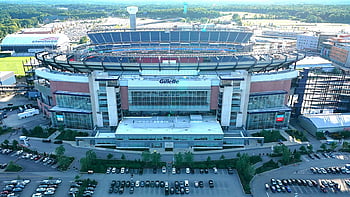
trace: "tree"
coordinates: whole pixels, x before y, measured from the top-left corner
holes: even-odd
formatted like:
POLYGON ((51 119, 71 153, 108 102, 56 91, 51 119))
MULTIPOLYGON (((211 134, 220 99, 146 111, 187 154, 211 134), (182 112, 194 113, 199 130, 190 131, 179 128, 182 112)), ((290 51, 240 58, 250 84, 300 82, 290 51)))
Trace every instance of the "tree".
POLYGON ((307 148, 309 153, 313 152, 313 146, 310 144, 308 144, 307 148))
POLYGON ((84 36, 80 39, 79 44, 83 44, 88 42, 89 40, 87 36, 84 36))
POLYGON ((178 153, 174 155, 175 164, 176 166, 180 166, 183 165, 183 160, 184 162, 183 155, 181 152, 178 153))
POLYGON ((97 157, 95 152, 92 150, 90 150, 86 152, 86 155, 83 159, 82 157, 80 161, 81 167, 81 171, 85 171, 85 172, 90 168, 92 167, 97 157))
POLYGON ((289 164, 291 160, 291 155, 292 155, 290 151, 287 146, 282 146, 282 154, 281 163, 285 165, 289 164))
POLYGON ((151 154, 151 158, 153 166, 159 167, 158 166, 161 160, 161 156, 160 153, 154 152, 151 154))
POLYGON ((150 161, 151 157, 151 155, 149 151, 148 150, 144 150, 146 151, 143 151, 141 155, 142 159, 142 161, 146 163, 150 161))
POLYGON ((332 142, 330 145, 330 149, 333 151, 337 148, 338 144, 336 142, 332 142))
POLYGON ((65 149, 63 145, 58 146, 55 150, 55 154, 59 157, 63 156, 65 152, 65 149))
POLYGON ((244 188, 245 187, 246 187, 245 190, 249 190, 249 183, 255 173, 255 169, 254 168, 251 164, 249 160, 250 160, 248 154, 244 153, 238 159, 236 163, 236 168, 239 175, 241 179, 244 188))
POLYGON ((306 147, 304 146, 300 146, 299 150, 303 153, 306 153, 306 147))
POLYGON ((12 146, 13 150, 17 150, 17 147, 19 143, 17 140, 13 140, 12 142, 12 146))
POLYGON ((62 157, 59 157, 58 161, 58 165, 59 169, 67 169, 71 163, 71 162, 70 158, 65 156, 60 156, 62 157))
POLYGON ((122 161, 123 160, 127 159, 126 158, 126 157, 123 153, 121 156, 122 161))
POLYGON ((193 160, 193 153, 188 151, 189 152, 185 152, 184 155, 184 163, 185 161, 188 165, 192 166, 193 160))
POLYGON ((326 151, 327 147, 325 143, 324 143, 320 145, 320 148, 324 151, 326 151))
POLYGON ((113 158, 113 154, 109 153, 107 156, 108 161, 109 160, 113 158))
POLYGON ((5 139, 3 142, 3 144, 7 145, 5 146, 8 147, 9 141, 10 140, 5 139))
POLYGON ((22 170, 23 168, 19 165, 16 164, 12 161, 11 160, 5 170, 7 172, 17 172, 22 170))
POLYGON ((95 160, 96 160, 97 157, 95 152, 92 150, 90 150, 86 152, 86 158, 89 159, 87 160, 91 162, 95 160))
POLYGON ((284 145, 280 146, 274 146, 273 149, 274 154, 279 155, 281 155, 283 152, 283 146, 286 146, 284 145))
POLYGON ((206 160, 207 166, 208 164, 208 167, 211 162, 212 161, 210 156, 208 156, 206 160))
POLYGON ((225 158, 226 157, 222 154, 220 157, 220 160, 224 160, 225 158))
POLYGON ((294 155, 294 159, 297 161, 300 161, 301 157, 301 153, 297 151, 295 151, 293 155, 294 155))
POLYGON ((347 141, 343 142, 342 147, 344 149, 349 149, 349 142, 345 142, 347 141))

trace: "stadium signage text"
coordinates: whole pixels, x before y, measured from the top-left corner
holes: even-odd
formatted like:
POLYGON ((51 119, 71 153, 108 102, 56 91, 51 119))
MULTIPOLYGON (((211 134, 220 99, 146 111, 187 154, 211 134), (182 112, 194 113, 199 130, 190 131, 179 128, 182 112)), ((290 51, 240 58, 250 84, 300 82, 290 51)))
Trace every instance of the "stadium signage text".
POLYGON ((161 79, 160 78, 159 83, 164 84, 178 84, 179 82, 179 80, 170 78, 164 78, 166 79, 161 79))

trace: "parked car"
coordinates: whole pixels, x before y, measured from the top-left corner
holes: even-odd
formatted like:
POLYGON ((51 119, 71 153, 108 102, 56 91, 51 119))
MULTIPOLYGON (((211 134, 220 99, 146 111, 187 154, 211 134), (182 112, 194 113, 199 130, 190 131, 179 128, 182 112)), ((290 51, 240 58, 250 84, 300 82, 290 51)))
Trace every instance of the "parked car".
POLYGON ((209 185, 210 188, 214 188, 214 181, 212 180, 210 180, 208 181, 209 185))
POLYGON ((166 172, 167 171, 165 166, 163 166, 162 169, 162 173, 165 174, 166 172))
POLYGON ((61 140, 56 140, 55 139, 54 144, 62 144, 64 142, 61 140))

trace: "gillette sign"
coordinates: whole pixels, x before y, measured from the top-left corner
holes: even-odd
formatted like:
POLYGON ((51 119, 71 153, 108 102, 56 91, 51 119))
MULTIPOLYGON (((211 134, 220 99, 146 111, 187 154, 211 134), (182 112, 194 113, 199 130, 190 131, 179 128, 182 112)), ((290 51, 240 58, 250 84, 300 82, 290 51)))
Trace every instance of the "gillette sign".
POLYGON ((166 79, 161 79, 160 78, 159 83, 164 84, 178 84, 179 82, 179 80, 170 78, 164 78, 166 79))

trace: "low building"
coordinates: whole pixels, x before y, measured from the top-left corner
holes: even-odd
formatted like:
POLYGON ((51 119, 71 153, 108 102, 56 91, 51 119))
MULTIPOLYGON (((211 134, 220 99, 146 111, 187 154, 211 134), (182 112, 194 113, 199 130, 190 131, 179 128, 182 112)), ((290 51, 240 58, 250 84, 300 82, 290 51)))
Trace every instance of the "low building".
POLYGON ((319 42, 319 36, 317 35, 303 34, 301 35, 297 35, 297 42, 296 47, 297 45, 297 50, 304 50, 317 51, 319 42))
POLYGON ((350 114, 346 113, 348 114, 311 114, 300 116, 299 119, 300 125, 310 133, 315 136, 316 136, 316 132, 320 132, 324 133, 326 132, 333 133, 331 132, 349 131, 350 127, 350 114))
POLYGON ((69 40, 67 36, 63 34, 10 34, 5 37, 0 45, 2 51, 13 51, 16 53, 24 53, 28 56, 28 53, 33 55, 37 52, 43 51, 46 49, 59 50, 63 50, 63 51, 67 50, 67 49, 69 45, 69 40))
POLYGON ((13 71, 1 71, 0 74, 0 85, 12 85, 16 83, 16 79, 13 71))

